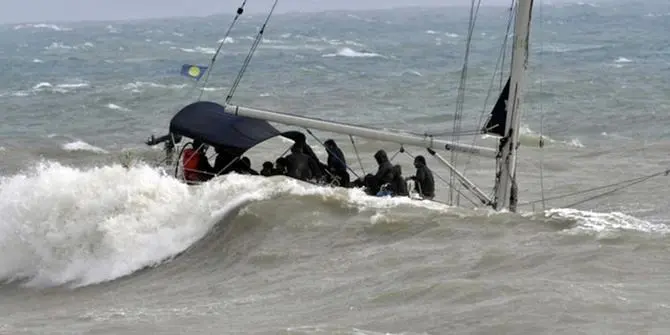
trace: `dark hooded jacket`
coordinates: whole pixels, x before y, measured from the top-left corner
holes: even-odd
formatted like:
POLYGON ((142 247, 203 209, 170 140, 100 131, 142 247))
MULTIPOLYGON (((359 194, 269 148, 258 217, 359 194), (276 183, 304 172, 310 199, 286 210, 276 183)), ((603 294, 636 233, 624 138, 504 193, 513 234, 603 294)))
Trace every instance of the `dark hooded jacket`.
POLYGON ((378 164, 378 169, 374 177, 378 187, 384 184, 392 182, 393 176, 393 167, 388 158, 386 153, 383 149, 376 152, 374 156, 375 159, 378 164))
POLYGON ((382 149, 375 153, 374 157, 378 164, 378 169, 375 175, 368 174, 364 179, 364 184, 366 187, 366 193, 372 195, 377 194, 383 185, 392 181, 393 177, 392 169, 392 165, 389 160, 385 151, 382 149))
POLYGON ((302 180, 307 180, 315 178, 319 179, 322 175, 317 162, 311 157, 303 152, 303 149, 300 145, 296 144, 291 147, 291 154, 286 157, 287 176, 288 176, 302 180))
POLYGON ((425 159, 423 156, 419 156, 415 159, 416 175, 411 177, 416 183, 419 188, 420 194, 425 198, 432 199, 435 195, 435 184, 433 175, 431 170, 427 167, 425 159))
POLYGON ((390 184, 391 186, 391 190, 394 196, 406 196, 409 194, 407 189, 407 185, 402 175, 402 170, 400 165, 396 165, 392 167, 393 178, 390 184))
POLYGON ((345 187, 349 187, 350 181, 350 177, 348 173, 346 164, 346 160, 342 151, 335 143, 333 140, 330 139, 325 142, 328 154, 327 165, 328 170, 336 177, 339 178, 339 186, 345 187))

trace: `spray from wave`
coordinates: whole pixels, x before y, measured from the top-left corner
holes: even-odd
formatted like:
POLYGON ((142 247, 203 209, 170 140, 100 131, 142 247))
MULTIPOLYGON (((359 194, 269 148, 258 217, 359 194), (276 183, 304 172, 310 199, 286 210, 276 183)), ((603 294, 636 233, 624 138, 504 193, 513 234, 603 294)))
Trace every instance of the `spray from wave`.
MULTIPOLYGON (((116 165, 83 169, 69 167, 56 163, 42 163, 29 171, 0 179, 0 280, 23 280, 27 286, 42 287, 65 285, 84 286, 113 280, 169 260, 186 250, 207 235, 216 224, 227 224, 220 221, 249 203, 286 196, 294 198, 306 197, 310 199, 354 210, 350 215, 369 215, 372 225, 382 217, 395 217, 407 211, 407 206, 420 210, 421 217, 425 217, 427 211, 433 215, 452 217, 470 217, 496 221, 496 217, 503 218, 513 214, 463 210, 428 201, 414 201, 407 198, 382 198, 366 196, 361 190, 319 187, 282 177, 243 176, 234 174, 219 177, 206 184, 195 187, 188 186, 157 169, 141 164, 126 168, 116 165)), ((546 212, 533 219, 542 221, 549 217, 585 230, 626 229, 650 231, 650 224, 622 214, 601 214, 569 210, 546 212)), ((295 211, 304 211, 303 205, 295 211)))

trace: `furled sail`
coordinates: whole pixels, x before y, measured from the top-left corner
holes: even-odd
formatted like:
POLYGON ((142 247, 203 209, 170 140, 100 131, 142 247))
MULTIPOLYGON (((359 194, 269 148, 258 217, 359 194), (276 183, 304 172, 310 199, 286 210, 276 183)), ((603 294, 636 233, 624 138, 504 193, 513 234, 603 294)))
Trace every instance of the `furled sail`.
POLYGON ((508 80, 499 97, 496 103, 493 108, 488 120, 482 131, 487 134, 496 135, 503 137, 506 123, 507 113, 507 102, 509 95, 510 78, 508 80))

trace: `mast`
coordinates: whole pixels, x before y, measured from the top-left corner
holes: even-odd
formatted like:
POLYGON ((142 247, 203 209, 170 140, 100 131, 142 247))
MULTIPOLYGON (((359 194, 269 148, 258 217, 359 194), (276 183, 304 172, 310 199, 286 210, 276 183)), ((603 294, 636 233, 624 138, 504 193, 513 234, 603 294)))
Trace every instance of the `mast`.
POLYGON ((413 135, 381 130, 336 122, 322 120, 272 111, 227 104, 223 107, 225 107, 226 112, 237 115, 295 126, 316 129, 329 132, 361 137, 375 140, 392 142, 403 145, 410 145, 432 149, 442 148, 448 151, 457 151, 492 158, 496 156, 496 151, 490 148, 463 144, 442 140, 434 139, 433 137, 413 135))
POLYGON ((506 208, 513 212, 516 210, 516 157, 519 140, 521 93, 523 78, 527 65, 530 28, 533 0, 518 0, 515 20, 509 93, 507 101, 507 113, 504 132, 504 136, 500 139, 500 145, 498 151, 498 166, 496 174, 496 179, 494 203, 494 209, 499 210, 506 208))

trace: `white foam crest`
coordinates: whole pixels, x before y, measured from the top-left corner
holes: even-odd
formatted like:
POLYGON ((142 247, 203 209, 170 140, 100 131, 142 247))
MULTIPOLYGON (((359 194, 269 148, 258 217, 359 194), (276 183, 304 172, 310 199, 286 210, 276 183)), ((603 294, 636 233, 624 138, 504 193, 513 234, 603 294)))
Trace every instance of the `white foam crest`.
POLYGON ((212 55, 216 53, 216 50, 213 48, 205 47, 197 46, 199 47, 191 48, 180 48, 178 49, 184 52, 191 53, 193 53, 212 54, 212 55))
MULTIPOLYGON (((545 145, 554 143, 576 147, 583 148, 584 146, 580 141, 580 140, 576 138, 564 141, 557 140, 553 139, 546 135, 541 135, 531 129, 528 125, 522 124, 521 127, 519 139, 520 144, 524 146, 539 146, 541 138, 545 145)), ((481 135, 481 139, 499 139, 499 137, 497 136, 486 134, 481 135)))
POLYGON ((226 89, 225 87, 206 87, 202 88, 202 90, 210 92, 213 91, 222 91, 226 89))
POLYGON ((667 225, 661 224, 654 224, 644 220, 638 219, 629 215, 620 212, 602 213, 563 208, 547 210, 544 214, 548 217, 557 217, 574 221, 577 225, 570 230, 576 231, 607 232, 625 230, 629 230, 653 233, 670 233, 670 229, 667 225))
POLYGON ((90 42, 86 42, 82 44, 72 46, 70 45, 65 44, 61 42, 52 42, 50 45, 45 47, 44 49, 49 50, 76 50, 89 49, 94 47, 94 44, 90 42))
POLYGON ((106 105, 106 107, 112 110, 117 110, 125 112, 130 112, 131 110, 127 108, 111 103, 110 103, 106 105))
POLYGON ((365 47, 365 45, 361 43, 355 41, 349 40, 343 40, 333 39, 322 38, 318 39, 310 39, 313 41, 321 41, 331 45, 339 46, 340 45, 349 45, 359 47, 365 47))
POLYGON ((629 63, 633 61, 629 59, 624 57, 619 57, 613 62, 618 63, 629 63))
POLYGON ((44 61, 40 59, 35 58, 32 62, 35 63, 44 63, 44 61))
POLYGON ((584 146, 578 138, 571 139, 564 141, 556 140, 551 138, 546 135, 542 135, 532 130, 527 124, 522 124, 520 132, 520 141, 522 145, 533 146, 538 146, 541 137, 545 144, 550 143, 557 143, 574 147, 583 148, 584 146))
POLYGON ((162 261, 184 250, 204 235, 211 226, 211 213, 213 208, 220 208, 226 199, 207 193, 209 189, 194 189, 147 166, 136 166, 129 169, 117 166, 80 170, 53 163, 39 165, 34 172, 0 179, 0 210, 3 214, 0 224, 0 279, 30 278, 29 285, 46 286, 65 284, 85 285, 114 279, 162 261))
MULTIPOLYGON (((48 92, 67 93, 74 89, 88 87, 90 83, 83 81, 79 81, 77 82, 65 83, 57 84, 55 85, 49 82, 41 82, 37 84, 32 87, 32 93, 48 92)), ((29 94, 23 91, 18 91, 13 95, 20 96, 24 96, 29 94)))
POLYGON ((149 87, 149 88, 172 89, 181 89, 187 86, 187 84, 174 84, 168 85, 151 82, 145 82, 137 81, 139 82, 129 83, 124 85, 123 88, 125 90, 130 90, 136 92, 141 92, 141 88, 149 87))
POLYGON ((377 53, 367 52, 360 52, 353 50, 350 48, 344 47, 346 48, 343 48, 339 49, 337 53, 324 54, 322 57, 335 57, 340 56, 340 57, 367 58, 376 57, 387 58, 377 53))
POLYGON ((71 28, 63 27, 53 24, 40 23, 36 24, 21 24, 14 26, 13 30, 27 29, 31 28, 36 29, 46 29, 56 31, 69 31, 73 30, 71 28))
POLYGON ((114 34, 119 32, 119 30, 111 25, 107 25, 106 28, 109 33, 113 33, 114 34))
POLYGON ((87 285, 111 280, 160 263, 183 251, 204 236, 221 218, 249 202, 289 195, 316 196, 333 199, 358 210, 381 210, 400 206, 413 206, 439 211, 454 211, 452 207, 429 201, 415 201, 405 197, 387 198, 367 196, 362 190, 322 187, 279 176, 274 177, 246 176, 232 174, 218 177, 205 184, 195 187, 187 186, 163 172, 141 164, 125 168, 119 165, 82 169, 68 167, 55 163, 42 163, 31 172, 0 178, 0 255, 0 279, 29 278, 28 285, 47 286, 66 284, 87 285))
POLYGON ((90 83, 86 82, 80 82, 78 83, 69 83, 57 84, 56 87, 61 88, 66 88, 64 89, 71 88, 79 88, 88 87, 90 83))
POLYGON ((428 34, 432 34, 430 35, 437 34, 437 32, 433 30, 426 30, 425 33, 428 34))
POLYGON ((62 149, 68 151, 85 151, 103 154, 105 154, 109 152, 103 149, 92 145, 86 142, 79 140, 76 141, 67 143, 62 146, 62 149))
POLYGON ((165 40, 161 41, 160 40, 158 44, 161 45, 170 45, 175 44, 171 41, 165 40))
POLYGON ((30 95, 30 93, 25 91, 16 91, 11 93, 11 96, 18 97, 25 97, 30 95))
POLYGON ((225 42, 223 43, 225 44, 230 44, 235 43, 235 40, 231 37, 228 36, 223 39, 220 39, 216 42, 219 43, 225 42))
POLYGON ((546 53, 561 53, 578 52, 583 51, 596 50, 600 49, 604 47, 603 45, 587 45, 569 44, 565 44, 558 43, 554 44, 542 45, 533 47, 534 51, 538 51, 546 53))
POLYGON ((455 38, 459 37, 459 35, 455 33, 445 32, 444 35, 448 37, 455 38))
POLYGON ((47 82, 41 82, 33 86, 33 90, 38 90, 46 88, 50 88, 54 86, 51 83, 47 82))
POLYGON ((172 35, 175 36, 179 37, 183 37, 184 35, 183 33, 173 32, 172 35))

